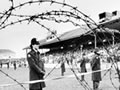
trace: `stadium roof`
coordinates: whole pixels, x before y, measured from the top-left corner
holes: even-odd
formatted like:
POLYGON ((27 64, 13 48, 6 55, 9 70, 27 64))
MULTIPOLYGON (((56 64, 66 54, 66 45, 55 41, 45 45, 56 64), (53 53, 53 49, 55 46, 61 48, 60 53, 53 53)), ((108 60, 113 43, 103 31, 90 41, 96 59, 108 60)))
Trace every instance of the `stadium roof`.
POLYGON ((74 30, 69 31, 62 34, 58 37, 50 41, 45 40, 47 41, 40 44, 42 45, 39 46, 42 46, 50 44, 59 42, 64 41, 70 39, 77 38, 75 37, 80 37, 80 36, 89 32, 90 32, 90 28, 89 30, 88 28, 84 26, 85 27, 78 28, 74 30))
MULTIPOLYGON (((88 44, 88 42, 93 42, 94 44, 94 32, 93 34, 92 30, 85 28, 80 28, 64 33, 60 36, 59 37, 60 40, 57 39, 57 38, 51 41, 47 42, 41 43, 40 48, 53 48, 57 47, 68 46, 76 44, 88 44)), ((97 30, 97 35, 103 40, 106 38, 111 39, 108 41, 112 40, 112 35, 111 30, 108 29, 106 33, 104 30, 102 31, 97 30)), ((115 35, 116 37, 120 36, 120 33, 116 32, 115 31, 115 35)), ((97 39, 98 44, 99 42, 104 43, 99 39, 97 39)))
MULTIPOLYGON (((87 33, 91 31, 84 25, 82 26, 80 27, 82 28, 77 28, 77 29, 66 32, 58 36, 58 39, 57 37, 51 40, 43 39, 39 41, 40 43, 40 48, 45 48, 43 47, 47 48, 50 48, 48 45, 60 42, 65 41, 71 39, 75 39, 73 38, 80 37, 82 35, 87 33), (46 47, 47 44, 48 47, 46 47)), ((23 48, 26 49, 30 47, 25 47, 27 48, 23 48)))
MULTIPOLYGON (((86 28, 88 27, 84 25, 83 27, 70 31, 67 32, 63 34, 58 38, 60 39, 57 39, 57 38, 49 42, 45 42, 40 45, 41 49, 43 47, 47 47, 49 45, 53 44, 54 42, 54 44, 58 42, 67 41, 65 40, 76 38, 89 33, 92 33, 90 29, 88 28, 86 28)), ((119 35, 120 27, 120 16, 114 16, 109 20, 107 20, 103 22, 98 23, 98 26, 102 27, 109 28, 109 32, 112 31, 113 28, 117 34, 118 33, 119 35), (116 32, 117 29, 118 32, 116 32)))
MULTIPOLYGON (((87 26, 83 25, 83 26, 80 27, 82 28, 78 28, 74 30, 69 31, 64 33, 59 36, 57 37, 59 38, 55 38, 51 40, 45 40, 47 39, 40 40, 40 48, 51 48, 61 46, 66 43, 69 44, 67 43, 71 44, 69 43, 74 43, 74 39, 78 38, 77 39, 79 43, 79 41, 84 43, 86 41, 84 40, 89 41, 88 39, 93 40, 94 39, 93 36, 91 37, 92 29, 91 31, 88 27, 87 29, 87 26), (79 38, 80 36, 81 38, 82 39, 79 38)), ((104 22, 102 22, 98 23, 98 26, 107 28, 112 29, 118 29, 116 30, 120 31, 120 17, 113 17, 113 18, 104 22)), ((25 47, 27 48, 23 48, 26 49, 30 47, 25 47)), ((100 31, 99 33, 101 33, 100 31)))
POLYGON ((99 23, 99 26, 104 27, 111 29, 115 29, 120 31, 120 17, 119 17, 113 16, 115 17, 111 17, 113 18, 104 22, 99 23))

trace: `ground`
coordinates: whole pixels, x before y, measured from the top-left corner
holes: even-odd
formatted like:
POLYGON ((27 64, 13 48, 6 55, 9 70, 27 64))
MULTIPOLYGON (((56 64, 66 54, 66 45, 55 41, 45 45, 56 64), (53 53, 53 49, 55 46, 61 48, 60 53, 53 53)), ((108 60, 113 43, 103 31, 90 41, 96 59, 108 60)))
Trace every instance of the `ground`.
MULTIPOLYGON (((67 78, 59 79, 59 78, 56 80, 52 80, 46 81, 46 88, 43 89, 46 90, 85 90, 83 86, 79 83, 75 77, 69 77, 67 78)), ((111 73, 107 73, 104 77, 104 75, 106 72, 107 71, 102 71, 102 80, 100 84, 100 89, 105 90, 119 90, 117 89, 112 85, 116 84, 114 85, 118 88, 119 83, 118 82, 116 77, 115 72, 116 71, 112 70, 112 79, 111 81, 110 74, 111 73)), ((15 79, 20 82, 24 82, 29 80, 29 68, 23 68, 25 67, 19 68, 18 68, 15 70, 12 68, 7 69, 5 66, 4 68, 0 69, 5 72, 15 79)), ((0 85, 6 84, 10 84, 15 83, 14 81, 9 78, 1 72, 0 73, 0 85)), ((61 76, 61 70, 60 68, 56 68, 46 79, 49 79, 59 77, 61 76)), ((17 85, 12 85, 14 86, 3 87, 5 88, 0 88, 0 90, 24 90, 21 86, 17 85)), ((86 82, 88 83, 91 88, 92 88, 91 74, 87 74, 85 77, 86 82)), ((69 68, 66 68, 65 76, 69 75, 68 76, 73 74, 69 68)), ((52 70, 52 68, 46 68, 46 74, 52 70)), ((28 90, 28 84, 25 84, 24 87, 28 90)), ((90 71, 90 69, 86 69, 88 70, 89 73, 90 71)), ((76 71, 78 70, 76 69, 75 69, 76 71)))

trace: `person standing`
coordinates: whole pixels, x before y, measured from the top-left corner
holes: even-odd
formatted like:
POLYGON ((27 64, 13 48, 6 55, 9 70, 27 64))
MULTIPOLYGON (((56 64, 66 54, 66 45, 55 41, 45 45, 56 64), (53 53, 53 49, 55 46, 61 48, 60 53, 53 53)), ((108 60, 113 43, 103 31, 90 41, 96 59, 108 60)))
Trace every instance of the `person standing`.
POLYGON ((61 76, 64 76, 65 70, 65 60, 63 59, 65 59, 64 55, 62 56, 61 57, 61 63, 60 61, 61 65, 61 76))
POLYGON ((18 69, 17 68, 16 65, 16 61, 13 62, 14 70, 18 69))
POLYGON ((7 62, 7 69, 9 69, 9 62, 7 62))
POLYGON ((100 68, 102 66, 100 65, 100 54, 98 53, 98 48, 95 49, 95 51, 94 51, 94 56, 91 62, 91 68, 92 68, 92 71, 94 71, 92 72, 93 90, 98 90, 99 84, 101 80, 101 71, 97 71, 98 70, 102 69, 100 68), (95 72, 96 71, 96 72, 95 72))
POLYGON ((1 61, 0 64, 1 67, 0 68, 2 68, 2 63, 1 61))
MULTIPOLYGON (((30 46, 31 50, 27 55, 27 60, 29 65, 30 81, 37 80, 43 80, 44 78, 45 73, 44 64, 40 57, 40 52, 38 51, 39 47, 39 42, 35 39, 37 38, 33 38, 31 41, 31 45, 30 46)), ((46 88, 45 82, 37 82, 39 83, 34 83, 29 85, 29 90, 42 90, 45 86, 46 88)))
MULTIPOLYGON (((86 66, 86 62, 85 53, 82 54, 82 59, 79 61, 77 62, 80 63, 80 72, 83 73, 87 72, 86 66)), ((81 75, 81 81, 84 81, 84 75, 81 75)))
MULTIPOLYGON (((82 59, 80 64, 81 72, 82 73, 83 73, 87 72, 86 65, 85 53, 83 53, 82 59)), ((82 75, 81 78, 82 81, 84 81, 84 75, 82 75)))

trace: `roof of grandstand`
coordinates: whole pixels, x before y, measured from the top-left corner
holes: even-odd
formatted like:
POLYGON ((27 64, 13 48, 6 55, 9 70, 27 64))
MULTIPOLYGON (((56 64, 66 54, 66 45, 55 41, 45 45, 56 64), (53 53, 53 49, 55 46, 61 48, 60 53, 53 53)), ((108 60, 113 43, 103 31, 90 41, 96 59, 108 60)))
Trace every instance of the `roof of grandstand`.
MULTIPOLYGON (((50 40, 45 39, 41 40, 40 41, 40 47, 41 49, 46 48, 50 48, 48 49, 55 50, 53 51, 60 49, 58 50, 63 50, 69 47, 69 49, 73 47, 74 47, 75 49, 76 45, 81 45, 83 44, 88 46, 89 44, 90 46, 89 42, 92 42, 92 44, 90 45, 94 46, 94 34, 87 26, 83 25, 81 27, 74 30, 69 31, 64 33, 57 37, 50 40)), ((120 36, 119 30, 120 30, 119 26, 120 20, 120 18, 116 17, 118 18, 114 17, 116 18, 113 18, 110 20, 104 22, 100 22, 98 25, 98 26, 108 28, 110 28, 106 30, 108 31, 99 31, 98 29, 97 33, 97 37, 98 35, 101 39, 102 40, 98 39, 97 40, 98 45, 104 44, 103 43, 104 39, 106 42, 110 41, 108 42, 112 42, 112 33, 111 35, 112 29, 115 29, 113 30, 115 33, 114 32, 115 37, 115 41, 117 42, 120 40, 118 40, 120 36), (118 30, 115 30, 116 28, 118 30)), ((27 49, 30 47, 27 47, 23 49, 27 49)))

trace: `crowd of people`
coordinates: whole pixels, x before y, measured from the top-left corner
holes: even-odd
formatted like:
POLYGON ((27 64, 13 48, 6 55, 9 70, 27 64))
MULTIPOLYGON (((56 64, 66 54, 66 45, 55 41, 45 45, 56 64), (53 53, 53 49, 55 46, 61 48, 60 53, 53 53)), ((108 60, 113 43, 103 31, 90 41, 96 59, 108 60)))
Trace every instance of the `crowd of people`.
MULTIPOLYGON (((99 88, 99 84, 102 79, 101 76, 101 62, 106 62, 108 63, 120 61, 120 50, 119 43, 114 45, 114 48, 111 44, 111 46, 104 47, 90 48, 79 50, 79 49, 75 51, 68 51, 56 53, 48 54, 42 54, 39 51, 39 42, 35 39, 37 38, 33 38, 31 41, 30 46, 31 49, 30 52, 27 53, 27 59, 21 60, 16 61, 14 60, 8 63, 6 63, 8 70, 10 66, 10 63, 14 68, 15 71, 17 68, 18 67, 22 67, 22 66, 26 67, 30 67, 29 68, 30 81, 37 80, 44 80, 44 77, 46 73, 44 64, 60 64, 61 72, 61 76, 64 76, 66 71, 66 64, 71 66, 78 65, 79 65, 79 72, 82 73, 87 73, 87 71, 86 64, 89 63, 92 71, 91 75, 93 76, 91 78, 93 82, 93 90, 97 90, 99 88), (26 60, 27 60, 27 62, 26 64, 26 60)), ((46 85, 44 81, 43 82, 31 84, 29 86, 29 90, 44 90, 42 89, 46 87, 46 85)), ((81 81, 85 81, 85 76, 83 75, 81 75, 81 81)), ((3 65, 2 63, 1 63, 0 64, 1 69, 3 65)))
MULTIPOLYGON (((46 62, 44 63, 54 63, 52 64, 57 63, 58 63, 60 59, 61 58, 65 58, 67 63, 71 63, 74 64, 78 62, 76 61, 79 61, 82 57, 82 53, 84 53, 88 63, 89 62, 90 62, 91 57, 92 59, 92 55, 94 52, 94 48, 90 48, 86 49, 83 49, 81 53, 81 50, 77 49, 79 50, 73 51, 69 51, 65 52, 67 51, 59 53, 46 54, 42 55, 42 59, 46 62)), ((100 55, 101 53, 101 57, 99 58, 101 58, 103 62, 108 62, 109 64, 110 60, 109 57, 113 56, 117 56, 119 59, 120 56, 119 43, 117 44, 115 44, 113 48, 112 44, 111 46, 106 46, 106 48, 102 47, 97 47, 99 50, 100 55)))
POLYGON ((1 59, 0 62, 0 68, 6 67, 7 69, 12 68, 14 68, 15 71, 18 67, 27 67, 27 65, 28 67, 27 62, 25 58, 13 58, 15 59, 10 58, 8 59, 1 59))
MULTIPOLYGON (((80 73, 86 73, 87 71, 86 67, 86 63, 90 63, 92 72, 93 90, 97 90, 99 88, 99 84, 102 79, 101 78, 101 60, 102 62, 106 62, 110 63, 113 59, 115 61, 119 61, 119 52, 118 54, 119 49, 119 45, 117 43, 115 47, 110 47, 112 46, 107 47, 107 49, 106 49, 103 47, 92 49, 85 49, 81 51, 81 50, 74 51, 69 51, 60 53, 56 53, 47 55, 41 55, 38 49, 39 49, 39 42, 35 39, 37 38, 32 38, 30 46, 31 50, 27 55, 27 60, 29 65, 30 73, 30 81, 35 80, 43 80, 46 72, 45 71, 44 63, 56 63, 60 64, 61 68, 61 75, 64 76, 65 68, 65 63, 69 64, 67 65, 72 65, 80 63, 80 73), (115 53, 116 52, 118 53, 115 53)), ((45 82, 39 82, 41 83, 30 84, 29 90, 42 90, 45 86, 46 88, 45 82)), ((85 79, 84 75, 81 76, 81 81, 84 81, 85 79)))

